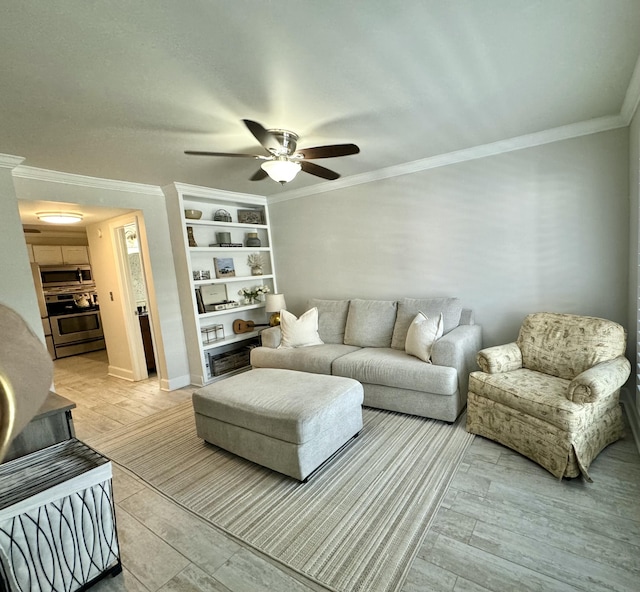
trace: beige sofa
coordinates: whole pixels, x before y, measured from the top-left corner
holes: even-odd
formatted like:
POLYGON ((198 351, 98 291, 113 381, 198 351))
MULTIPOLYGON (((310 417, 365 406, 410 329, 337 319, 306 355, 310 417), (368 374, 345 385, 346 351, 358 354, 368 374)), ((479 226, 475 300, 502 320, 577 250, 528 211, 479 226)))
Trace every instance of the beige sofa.
POLYGON ((262 331, 262 346, 251 350, 251 365, 255 368, 278 368, 353 378, 361 383, 364 389, 364 405, 452 422, 456 419, 466 404, 469 373, 476 368, 475 356, 481 348, 481 327, 474 324, 472 311, 463 308, 457 298, 405 299, 397 301, 365 300, 309 300, 308 308, 318 308, 318 333, 324 344, 301 347, 281 347, 281 332, 279 326, 262 331), (405 352, 405 343, 409 326, 420 311, 431 319, 442 313, 444 334, 433 345, 430 364, 405 352))

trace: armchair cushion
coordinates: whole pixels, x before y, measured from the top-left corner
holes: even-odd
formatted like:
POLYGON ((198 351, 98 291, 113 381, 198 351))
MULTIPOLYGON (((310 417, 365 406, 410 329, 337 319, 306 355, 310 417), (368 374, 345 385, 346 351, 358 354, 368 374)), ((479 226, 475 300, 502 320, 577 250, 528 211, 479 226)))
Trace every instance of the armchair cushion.
POLYGON ((574 378, 569 385, 567 392, 567 398, 576 403, 592 403, 598 400, 611 395, 624 385, 631 371, 631 364, 623 355, 611 360, 600 363, 586 370, 574 378))
POLYGON ((620 325, 604 319, 567 314, 549 313, 535 313, 527 316, 524 320, 516 342, 522 351, 523 367, 562 378, 572 380, 582 372, 599 363, 624 354, 626 342, 625 329, 620 325))
POLYGON ((508 372, 522 368, 523 363, 521 350, 515 342, 512 343, 486 348, 477 353, 477 362, 482 371, 490 374, 508 372))
POLYGON ((535 417, 567 431, 572 431, 581 428, 583 420, 583 414, 578 413, 578 405, 567 399, 566 395, 569 381, 527 369, 522 368, 511 372, 496 374, 487 374, 483 372, 474 372, 470 374, 469 390, 481 396, 511 408, 515 408, 526 415, 535 417))

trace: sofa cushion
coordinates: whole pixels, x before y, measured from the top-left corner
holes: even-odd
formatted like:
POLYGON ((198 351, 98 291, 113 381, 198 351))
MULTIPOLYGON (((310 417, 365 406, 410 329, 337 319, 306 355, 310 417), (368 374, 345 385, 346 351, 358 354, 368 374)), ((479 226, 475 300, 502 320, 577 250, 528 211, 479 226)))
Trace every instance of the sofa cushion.
POLYGON ((344 344, 362 347, 389 347, 396 319, 396 301, 368 300, 355 299, 350 301, 345 331, 344 344))
POLYGON ((626 337, 624 328, 617 323, 604 319, 567 314, 549 313, 535 313, 527 316, 524 320, 516 342, 522 351, 523 367, 566 379, 571 380, 584 371, 600 362, 612 359, 625 353, 626 337))
POLYGON ((420 299, 404 298, 398 302, 398 307, 397 316, 393 330, 391 348, 403 350, 405 346, 407 334, 410 324, 420 311, 428 317, 437 317, 442 311, 443 317, 443 334, 447 333, 459 325, 462 311, 462 307, 458 298, 442 298, 420 299))
POLYGON ((278 348, 287 348, 306 347, 314 345, 319 345, 323 343, 318 334, 318 311, 315 307, 303 313, 299 318, 285 310, 281 310, 281 342, 278 348))
POLYGON ((308 308, 318 308, 318 333, 321 339, 325 343, 343 344, 349 306, 349 300, 333 300, 311 299, 308 304, 308 308))
POLYGON ((458 388, 458 377, 455 368, 426 364, 421 360, 402 351, 386 348, 364 348, 337 358, 333 363, 333 374, 355 379, 362 383, 373 384, 443 395, 454 395, 458 388))
POLYGON ((325 344, 298 348, 285 348, 279 349, 268 347, 257 347, 252 349, 250 353, 250 363, 255 368, 278 368, 320 374, 332 374, 332 362, 341 356, 358 350, 359 348, 342 344, 325 344))
POLYGON ((425 362, 430 362, 432 348, 436 340, 443 336, 443 316, 441 312, 437 317, 428 318, 420 311, 412 322, 408 330, 405 348, 406 353, 416 357, 425 362))

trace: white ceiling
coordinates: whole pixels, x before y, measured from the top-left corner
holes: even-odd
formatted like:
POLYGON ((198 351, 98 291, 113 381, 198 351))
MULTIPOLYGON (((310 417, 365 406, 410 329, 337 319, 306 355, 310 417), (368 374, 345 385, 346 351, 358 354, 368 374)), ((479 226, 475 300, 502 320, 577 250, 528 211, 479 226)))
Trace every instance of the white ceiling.
MULTIPOLYGON (((240 120, 246 118, 299 133, 299 147, 354 141, 362 149, 359 155, 316 161, 348 177, 448 152, 620 113, 640 51, 640 0, 202 0, 112 0, 103 3, 84 0, 23 0, 3 3, 0 32, 0 153, 22 156, 26 166, 161 186, 176 181, 242 192, 276 195, 284 189, 272 181, 249 182, 259 163, 254 160, 185 156, 184 149, 260 153, 260 147, 240 120)), ((325 182, 302 172, 286 189, 300 188, 325 182)))

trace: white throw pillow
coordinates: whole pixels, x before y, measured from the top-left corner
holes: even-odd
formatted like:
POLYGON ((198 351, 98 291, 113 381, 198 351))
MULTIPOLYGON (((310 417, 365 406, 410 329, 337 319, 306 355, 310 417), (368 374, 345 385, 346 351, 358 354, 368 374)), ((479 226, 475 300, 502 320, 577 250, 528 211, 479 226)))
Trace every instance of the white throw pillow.
POLYGON ((318 309, 315 307, 302 314, 299 318, 285 310, 281 310, 281 339, 280 348, 289 348, 304 347, 314 345, 319 345, 324 343, 320 338, 318 332, 318 309))
POLYGON ((421 312, 418 313, 409 326, 405 346, 405 352, 426 362, 430 362, 431 353, 433 345, 443 334, 443 315, 441 312, 437 318, 429 318, 421 312))

